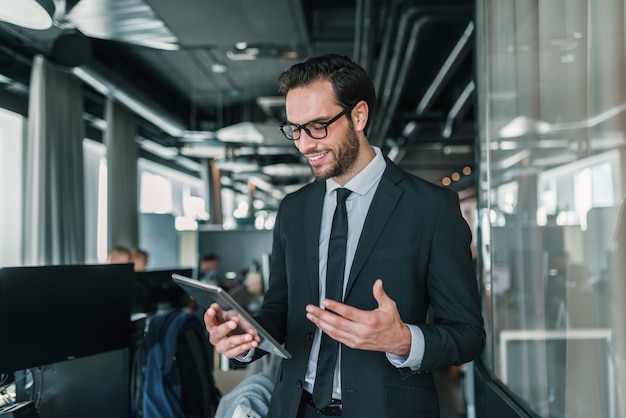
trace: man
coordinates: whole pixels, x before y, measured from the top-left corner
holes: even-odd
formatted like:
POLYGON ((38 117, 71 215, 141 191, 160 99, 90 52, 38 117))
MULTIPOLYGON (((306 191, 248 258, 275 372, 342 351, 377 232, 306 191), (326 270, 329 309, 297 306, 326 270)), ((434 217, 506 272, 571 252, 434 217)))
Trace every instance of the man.
POLYGON ((148 263, 149 255, 147 251, 137 248, 136 248, 131 251, 131 259, 134 264, 134 271, 146 271, 148 263))
MULTIPOLYGON (((218 274, 220 259, 218 255, 213 253, 208 253, 201 256, 200 258, 198 270, 198 280, 213 285, 221 287, 228 291, 229 287, 221 278, 218 274)), ((198 310, 199 306, 194 298, 190 296, 188 306, 191 311, 199 313, 198 314, 201 320, 204 313, 198 310)))
POLYGON ((200 260, 199 269, 199 277, 201 281, 215 285, 223 286, 223 281, 218 275, 218 271, 220 259, 215 253, 209 253, 202 256, 200 260))
MULTIPOLYGON (((292 66, 279 79, 281 92, 286 94, 287 121, 280 128, 309 162, 316 181, 285 197, 279 209, 274 231, 269 288, 257 319, 293 356, 285 361, 274 390, 268 417, 281 418, 330 416, 392 418, 439 417, 439 410, 432 370, 461 364, 475 359, 482 351, 485 339, 476 280, 470 251, 471 233, 461 214, 457 194, 404 172, 368 143, 366 130, 372 118, 376 98, 373 86, 365 71, 346 57, 326 55, 292 66), (335 251, 328 251, 333 232, 333 220, 339 188, 350 190, 346 203, 348 226, 342 294, 335 301, 325 297, 335 274, 327 274, 327 264, 334 264, 335 251), (320 362, 332 352, 328 341, 339 342, 339 353, 329 366, 320 362), (323 393, 329 371, 332 379, 332 395, 323 393)), ((265 354, 258 346, 258 337, 254 331, 237 329, 238 319, 212 305, 204 315, 211 342, 219 352, 242 361, 253 360, 265 354)))
POLYGON ((132 262, 132 258, 131 251, 126 247, 119 245, 114 245, 109 251, 107 255, 107 264, 124 264, 132 262))

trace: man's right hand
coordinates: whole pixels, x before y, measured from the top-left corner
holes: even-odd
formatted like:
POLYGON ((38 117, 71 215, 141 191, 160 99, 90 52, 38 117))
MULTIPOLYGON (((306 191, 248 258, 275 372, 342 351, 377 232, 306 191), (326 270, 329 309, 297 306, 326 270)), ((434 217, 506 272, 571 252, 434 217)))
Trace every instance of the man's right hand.
POLYGON ((204 315, 204 320, 206 328, 209 334, 209 340, 217 352, 231 359, 241 355, 258 346, 260 339, 255 330, 253 329, 239 317, 234 310, 224 311, 219 305, 214 303, 207 310, 204 315))

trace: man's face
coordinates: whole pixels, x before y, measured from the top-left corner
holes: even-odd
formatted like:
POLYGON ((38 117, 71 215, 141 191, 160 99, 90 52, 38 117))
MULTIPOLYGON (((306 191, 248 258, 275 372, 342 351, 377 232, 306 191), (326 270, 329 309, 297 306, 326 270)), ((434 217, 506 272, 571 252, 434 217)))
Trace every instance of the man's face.
POLYGON ((141 256, 138 256, 133 258, 134 266, 135 271, 145 271, 147 267, 147 262, 145 257, 141 256))
POLYGON ((201 273, 203 273, 216 272, 218 267, 218 261, 214 260, 210 260, 212 261, 202 261, 201 264, 200 269, 201 273))
POLYGON ((109 256, 108 263, 111 264, 123 264, 130 263, 131 261, 131 257, 129 253, 118 251, 113 251, 109 256))
MULTIPOLYGON (((343 116, 328 126, 326 139, 312 139, 304 130, 300 130, 300 138, 294 142, 299 151, 307 158, 315 178, 322 180, 329 178, 340 178, 344 176, 351 176, 351 172, 359 155, 360 147, 359 139, 349 119, 350 112, 347 117, 343 116)), ((344 109, 337 103, 333 93, 332 84, 328 81, 320 81, 305 87, 292 89, 288 92, 286 100, 287 116, 290 123, 303 124, 313 121, 324 122, 330 120, 344 109)))

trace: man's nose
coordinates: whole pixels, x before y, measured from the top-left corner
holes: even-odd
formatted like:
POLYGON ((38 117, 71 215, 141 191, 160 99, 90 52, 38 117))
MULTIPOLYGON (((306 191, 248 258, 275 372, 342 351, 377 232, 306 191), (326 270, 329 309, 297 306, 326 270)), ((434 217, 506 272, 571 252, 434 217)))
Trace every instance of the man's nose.
POLYGON ((299 151, 304 154, 309 150, 315 147, 316 140, 310 137, 304 129, 300 129, 300 137, 294 141, 299 151))

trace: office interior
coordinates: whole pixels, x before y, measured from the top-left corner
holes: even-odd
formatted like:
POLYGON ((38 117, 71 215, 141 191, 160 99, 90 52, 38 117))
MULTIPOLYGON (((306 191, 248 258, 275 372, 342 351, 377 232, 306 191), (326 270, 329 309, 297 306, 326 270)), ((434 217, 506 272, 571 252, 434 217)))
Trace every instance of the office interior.
POLYGON ((461 367, 454 380, 446 370, 440 400, 444 414, 466 417, 626 417, 626 307, 626 152, 626 0, 572 1, 475 0, 446 2, 361 0, 325 2, 272 0, 264 9, 235 1, 211 11, 199 0, 184 6, 161 0, 133 0, 134 4, 160 23, 159 43, 131 40, 122 33, 102 33, 89 26, 89 10, 104 14, 121 12, 88 0, 56 0, 51 29, 31 29, 0 19, 0 363, 0 406, 27 397, 37 406, 40 416, 128 416, 128 373, 133 347, 143 330, 132 326, 131 315, 110 312, 116 331, 104 338, 89 325, 109 323, 89 306, 126 293, 135 274, 130 266, 105 265, 107 250, 116 243, 149 251, 149 271, 182 271, 194 276, 201 255, 212 251, 221 257, 220 274, 244 282, 246 273, 257 269, 266 277, 275 212, 283 196, 312 180, 308 168, 278 130, 284 106, 275 90, 279 71, 315 52, 345 52, 372 72, 381 104, 369 139, 406 170, 459 193, 463 212, 473 232, 477 280, 482 299, 487 345, 481 357, 461 367), (64 336, 72 358, 55 357, 52 330, 64 336), (84 318, 71 329, 63 325, 68 318, 84 318), (88 329, 94 338, 74 338, 88 329), (39 284, 25 289, 21 280, 39 284), (49 295, 65 302, 55 306, 49 295))

